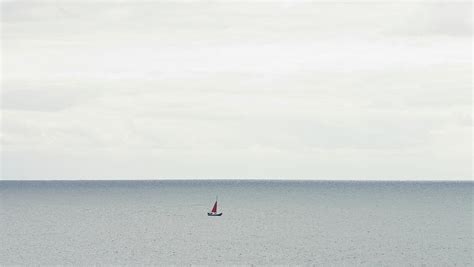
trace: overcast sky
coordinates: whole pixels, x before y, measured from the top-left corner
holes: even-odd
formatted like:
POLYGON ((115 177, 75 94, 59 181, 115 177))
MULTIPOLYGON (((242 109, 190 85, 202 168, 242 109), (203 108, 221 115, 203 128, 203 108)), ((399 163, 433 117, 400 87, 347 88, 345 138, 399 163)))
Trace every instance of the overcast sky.
POLYGON ((2 179, 144 179, 167 178, 277 178, 300 179, 472 179, 472 11, 470 2, 416 3, 390 1, 383 3, 308 3, 291 1, 256 3, 211 1, 196 3, 167 3, 131 1, 2 1, 2 48, 1 167, 2 179))

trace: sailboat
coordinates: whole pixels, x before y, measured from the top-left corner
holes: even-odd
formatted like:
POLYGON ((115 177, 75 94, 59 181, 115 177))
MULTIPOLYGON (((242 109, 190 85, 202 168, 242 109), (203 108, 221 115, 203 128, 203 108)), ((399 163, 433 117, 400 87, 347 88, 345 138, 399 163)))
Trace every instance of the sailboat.
POLYGON ((223 214, 221 213, 217 213, 217 198, 216 196, 216 200, 214 205, 211 211, 211 212, 206 213, 209 215, 207 216, 220 216, 223 214))

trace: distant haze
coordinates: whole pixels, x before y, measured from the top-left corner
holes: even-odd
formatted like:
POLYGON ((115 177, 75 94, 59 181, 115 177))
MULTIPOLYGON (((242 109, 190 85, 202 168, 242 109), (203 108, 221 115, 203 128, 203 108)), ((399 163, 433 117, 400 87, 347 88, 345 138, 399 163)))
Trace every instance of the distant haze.
POLYGON ((359 179, 450 179, 472 179, 472 2, 424 2, 348 3, 283 1, 254 3, 209 1, 184 3, 124 1, 2 1, 1 179, 115 179, 218 178, 359 179))

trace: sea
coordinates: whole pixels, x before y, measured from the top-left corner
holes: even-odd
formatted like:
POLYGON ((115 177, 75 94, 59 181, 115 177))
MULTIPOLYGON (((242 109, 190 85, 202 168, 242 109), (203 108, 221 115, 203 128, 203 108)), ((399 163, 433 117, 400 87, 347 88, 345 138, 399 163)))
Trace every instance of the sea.
POLYGON ((0 181, 0 265, 246 265, 355 266, 473 266, 473 182, 386 182, 251 180, 161 180, 157 181, 0 181), (217 197, 220 217, 207 216, 217 197))

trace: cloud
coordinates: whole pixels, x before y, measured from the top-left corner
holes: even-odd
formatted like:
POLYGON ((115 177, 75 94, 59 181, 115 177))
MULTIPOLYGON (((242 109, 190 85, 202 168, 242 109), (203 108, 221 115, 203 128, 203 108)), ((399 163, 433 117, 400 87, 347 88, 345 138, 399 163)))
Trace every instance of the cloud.
POLYGON ((396 3, 392 4, 264 3, 194 3, 28 2, 2 2, 3 39, 2 130, 2 178, 100 178, 217 177, 382 178, 468 178, 472 176, 470 162, 472 123, 472 94, 471 15, 464 3, 396 3))
POLYGON ((83 103, 94 96, 94 92, 78 89, 76 90, 70 88, 66 89, 50 88, 46 89, 34 87, 36 89, 17 89, 9 90, 7 85, 4 85, 4 91, 2 97, 3 104, 2 108, 6 110, 21 110, 44 111, 54 112, 55 111, 60 111, 83 103))

